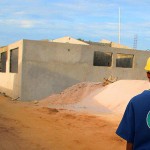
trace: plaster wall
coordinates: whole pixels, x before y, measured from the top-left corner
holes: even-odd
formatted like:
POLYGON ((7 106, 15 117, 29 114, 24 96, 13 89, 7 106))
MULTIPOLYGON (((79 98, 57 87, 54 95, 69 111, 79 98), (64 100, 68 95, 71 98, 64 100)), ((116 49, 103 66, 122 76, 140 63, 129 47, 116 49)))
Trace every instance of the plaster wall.
MULTIPOLYGON (((16 42, 12 44, 8 45, 6 50, 7 52, 6 68, 6 72, 0 72, 0 81, 1 79, 0 86, 0 92, 5 93, 9 96, 15 99, 21 97, 21 74, 22 66, 21 68, 22 60, 22 47, 23 49, 22 44, 23 46, 22 41, 23 43, 22 39, 21 41, 16 42), (14 49, 17 48, 18 48, 18 73, 11 73, 10 70, 10 50, 14 49)), ((5 51, 4 49, 0 49, 1 52, 5 51)))
POLYGON ((89 81, 100 82, 105 78, 107 78, 111 75, 120 79, 146 79, 144 68, 147 59, 150 55, 150 52, 146 51, 141 51, 125 49, 121 49, 102 46, 96 46, 88 45, 90 46, 83 45, 67 44, 42 41, 23 40, 24 50, 23 54, 22 71, 22 78, 21 91, 23 91, 21 94, 21 100, 31 100, 35 99, 39 100, 52 94, 60 92, 66 88, 70 86, 79 82, 89 81), (112 65, 109 67, 93 66, 94 51, 111 52, 112 54, 112 65), (116 56, 118 53, 129 54, 134 54, 134 63, 133 68, 122 68, 116 67, 116 56))
POLYGON ((56 93, 61 91, 69 86, 70 86, 78 82, 83 81, 86 75, 84 71, 87 68, 89 60, 88 55, 93 52, 91 51, 89 54, 82 57, 83 54, 82 47, 78 46, 79 45, 67 44, 63 44, 50 42, 38 41, 32 41, 24 40, 24 48, 23 67, 23 71, 22 78, 23 76, 22 85, 22 91, 24 91, 22 95, 22 100, 40 99, 49 95, 53 93, 56 93))

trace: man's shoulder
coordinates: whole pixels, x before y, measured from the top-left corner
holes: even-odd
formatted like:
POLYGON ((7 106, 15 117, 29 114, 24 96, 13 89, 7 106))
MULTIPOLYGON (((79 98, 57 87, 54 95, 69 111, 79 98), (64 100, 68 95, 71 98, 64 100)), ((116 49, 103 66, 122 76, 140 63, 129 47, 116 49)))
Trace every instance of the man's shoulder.
POLYGON ((141 93, 133 97, 130 101, 131 103, 135 103, 139 101, 144 101, 142 100, 150 99, 150 90, 146 90, 141 93))

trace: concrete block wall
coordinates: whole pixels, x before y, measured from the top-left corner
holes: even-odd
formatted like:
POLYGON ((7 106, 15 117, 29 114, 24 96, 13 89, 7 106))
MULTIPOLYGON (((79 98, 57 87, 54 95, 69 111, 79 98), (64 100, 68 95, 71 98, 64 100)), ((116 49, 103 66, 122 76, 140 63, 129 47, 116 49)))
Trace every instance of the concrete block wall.
MULTIPOLYGON (((136 50, 122 49, 109 47, 97 45, 82 45, 62 43, 57 43, 45 41, 23 40, 14 43, 7 46, 7 51, 6 72, 4 73, 0 72, 0 81, 1 79, 0 88, 0 92, 4 92, 13 98, 18 98, 22 100, 39 100, 44 98, 52 94, 60 92, 66 88, 80 82, 90 81, 97 82, 101 82, 105 78, 107 78, 111 75, 120 79, 127 79, 146 80, 146 74, 144 68, 147 58, 150 57, 150 51, 144 51, 136 50), (112 65, 107 67, 103 66, 94 66, 93 64, 95 51, 99 51, 107 53, 112 53, 112 65), (133 68, 126 68, 116 67, 116 62, 117 54, 130 54, 134 55, 133 68), (10 50, 14 49, 19 48, 18 55, 18 73, 10 73, 10 50)), ((1 48, 0 51, 4 51, 4 48, 1 48)))
POLYGON ((68 44, 48 42, 46 41, 41 41, 23 40, 23 50, 22 69, 21 100, 31 100, 35 99, 38 100, 46 97, 54 93, 60 92, 66 88, 75 84, 79 82, 92 81, 99 82, 103 81, 104 77, 107 78, 111 75, 120 79, 146 79, 146 75, 144 69, 145 64, 147 59, 150 55, 150 52, 146 51, 138 51, 126 49, 122 49, 93 45, 95 46, 89 45, 90 46, 82 45, 68 44), (97 66, 93 66, 94 51, 111 52, 112 54, 112 65, 109 67, 97 66), (124 68, 116 67, 116 57, 118 53, 127 54, 134 54, 134 63, 133 68, 124 68))
POLYGON ((40 99, 49 95, 53 93, 57 93, 68 87, 81 81, 84 81, 86 77, 86 73, 84 72, 88 69, 88 65, 91 65, 93 60, 88 56, 93 54, 93 52, 88 50, 86 54, 83 53, 82 48, 82 47, 78 45, 68 44, 62 44, 50 42, 38 41, 34 41, 24 40, 24 45, 23 66, 22 74, 23 78, 22 91, 24 91, 24 93, 22 93, 22 100, 40 99), (88 63, 91 62, 91 64, 88 63))

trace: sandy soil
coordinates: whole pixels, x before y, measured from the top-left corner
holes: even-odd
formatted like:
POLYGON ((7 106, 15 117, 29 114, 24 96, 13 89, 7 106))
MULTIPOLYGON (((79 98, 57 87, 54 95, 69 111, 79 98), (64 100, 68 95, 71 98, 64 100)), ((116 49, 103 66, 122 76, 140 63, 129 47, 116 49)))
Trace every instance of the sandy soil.
POLYGON ((50 104, 55 105, 59 104, 60 106, 60 104, 64 105, 69 104, 74 104, 79 102, 88 95, 95 91, 95 90, 103 88, 102 83, 98 82, 82 82, 77 84, 76 84, 70 87, 69 87, 60 93, 51 95, 40 101, 40 105, 45 106, 49 105, 50 104))
POLYGON ((48 97, 40 101, 38 105, 51 108, 60 108, 72 110, 76 111, 85 112, 91 114, 98 115, 103 113, 104 114, 108 114, 112 113, 123 114, 128 103, 130 99, 136 95, 141 93, 145 90, 149 90, 149 82, 146 80, 120 80, 118 81, 113 83, 106 86, 105 85, 104 87, 102 83, 91 82, 87 82, 79 83, 73 86, 68 88, 59 94, 55 94, 48 97))
POLYGON ((73 111, 60 110, 49 108, 44 107, 40 107, 35 104, 31 102, 29 103, 14 101, 4 96, 0 95, 0 150, 125 150, 125 142, 118 137, 115 133, 117 127, 120 120, 120 116, 114 116, 111 114, 96 116, 92 116, 84 114, 72 112, 73 111))

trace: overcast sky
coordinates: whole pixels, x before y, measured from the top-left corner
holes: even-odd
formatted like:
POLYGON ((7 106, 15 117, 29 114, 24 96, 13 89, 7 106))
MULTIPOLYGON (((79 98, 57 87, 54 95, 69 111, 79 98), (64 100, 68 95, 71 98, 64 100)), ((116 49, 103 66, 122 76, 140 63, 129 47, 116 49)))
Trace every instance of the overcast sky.
POLYGON ((114 42, 118 42, 118 34, 119 6, 121 13, 121 43, 133 48, 135 36, 137 36, 137 49, 141 50, 145 50, 150 49, 150 0, 12 0, 0 0, 0 47, 14 42, 21 39, 41 40, 42 39, 52 39, 59 38, 65 36, 70 36, 74 38, 81 38, 87 40, 98 42, 102 39, 106 39, 114 42))

